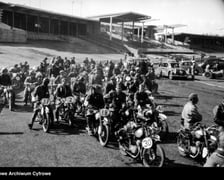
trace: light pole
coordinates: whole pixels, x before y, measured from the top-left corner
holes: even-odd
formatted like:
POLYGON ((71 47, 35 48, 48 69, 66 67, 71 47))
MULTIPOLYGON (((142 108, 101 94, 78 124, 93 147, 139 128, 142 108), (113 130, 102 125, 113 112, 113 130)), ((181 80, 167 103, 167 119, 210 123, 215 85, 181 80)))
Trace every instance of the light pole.
POLYGON ((73 6, 75 2, 73 0, 72 2, 72 16, 73 14, 73 6))

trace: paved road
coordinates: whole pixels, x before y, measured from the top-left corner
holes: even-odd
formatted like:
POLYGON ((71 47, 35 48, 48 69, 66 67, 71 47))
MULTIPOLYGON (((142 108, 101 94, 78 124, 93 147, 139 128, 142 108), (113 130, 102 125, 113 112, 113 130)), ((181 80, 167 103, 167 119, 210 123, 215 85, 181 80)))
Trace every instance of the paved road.
MULTIPOLYGON (((34 130, 30 130, 27 128, 27 124, 32 115, 32 109, 29 107, 24 107, 22 103, 22 91, 17 96, 17 107, 15 111, 11 112, 6 108, 0 108, 0 167, 142 167, 141 163, 133 161, 131 158, 123 156, 119 153, 116 143, 110 144, 110 146, 106 148, 100 146, 96 139, 87 135, 85 131, 85 121, 82 119, 77 120, 77 124, 80 128, 70 128, 65 125, 59 126, 47 134, 43 132, 39 124, 34 124, 34 130)), ((211 86, 195 81, 186 81, 161 79, 163 80, 158 80, 159 86, 159 94, 155 98, 158 104, 164 105, 165 113, 168 117, 168 121, 170 133, 167 140, 161 144, 165 150, 166 156, 167 157, 165 166, 172 167, 190 167, 188 166, 200 167, 201 165, 194 161, 180 156, 177 151, 176 142, 176 133, 180 125, 180 114, 184 104, 187 100, 187 96, 192 92, 198 93, 200 101, 199 104, 199 110, 202 114, 204 123, 208 125, 212 124, 212 109, 221 99, 223 97, 224 89, 219 87, 211 86)))

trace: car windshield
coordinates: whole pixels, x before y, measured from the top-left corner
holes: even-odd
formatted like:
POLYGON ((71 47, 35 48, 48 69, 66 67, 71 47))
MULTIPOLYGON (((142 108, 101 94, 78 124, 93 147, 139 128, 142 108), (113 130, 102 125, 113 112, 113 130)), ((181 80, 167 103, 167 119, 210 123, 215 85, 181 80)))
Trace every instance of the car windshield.
POLYGON ((177 63, 171 63, 171 67, 174 68, 178 68, 179 66, 179 64, 177 63))

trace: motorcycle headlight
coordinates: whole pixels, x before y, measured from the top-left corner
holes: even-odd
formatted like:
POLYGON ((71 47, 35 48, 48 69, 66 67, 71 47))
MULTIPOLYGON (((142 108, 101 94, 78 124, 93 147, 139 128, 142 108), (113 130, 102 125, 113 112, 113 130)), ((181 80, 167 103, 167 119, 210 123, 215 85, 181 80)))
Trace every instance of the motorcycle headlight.
POLYGON ((96 113, 95 116, 96 121, 98 119, 100 119, 100 113, 96 113))
POLYGON ((126 116, 129 116, 130 112, 129 114, 129 110, 126 110, 125 113, 126 116))
POLYGON ((203 134, 202 130, 198 130, 196 131, 195 132, 195 137, 199 139, 203 136, 203 134))
POLYGON ((143 135, 143 128, 140 128, 135 131, 135 135, 137 138, 141 138, 143 135))

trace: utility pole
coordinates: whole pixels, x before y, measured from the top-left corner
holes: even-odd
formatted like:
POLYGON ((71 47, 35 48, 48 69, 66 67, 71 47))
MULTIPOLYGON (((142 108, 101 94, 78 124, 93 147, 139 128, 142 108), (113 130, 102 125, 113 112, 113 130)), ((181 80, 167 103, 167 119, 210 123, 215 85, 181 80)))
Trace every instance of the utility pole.
POLYGON ((72 16, 73 14, 73 6, 75 2, 74 0, 72 2, 72 16))

